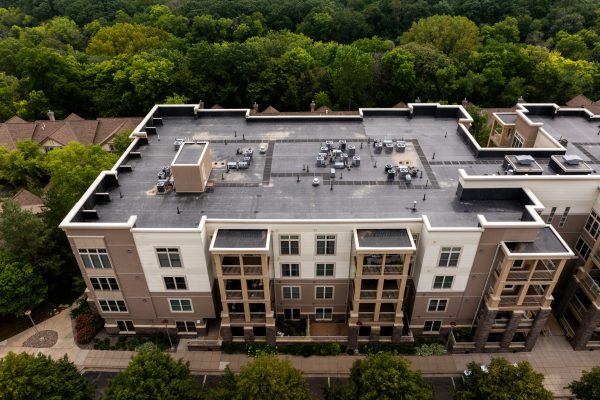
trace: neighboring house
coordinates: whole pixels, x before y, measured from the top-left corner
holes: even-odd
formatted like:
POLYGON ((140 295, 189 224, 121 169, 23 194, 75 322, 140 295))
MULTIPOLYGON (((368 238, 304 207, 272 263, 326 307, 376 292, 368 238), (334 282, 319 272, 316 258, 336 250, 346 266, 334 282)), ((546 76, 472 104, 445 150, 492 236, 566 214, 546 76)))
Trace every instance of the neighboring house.
POLYGON ((98 118, 94 120, 86 120, 73 113, 62 120, 38 120, 34 122, 28 122, 16 116, 0 124, 0 145, 12 149, 16 148, 16 143, 25 140, 31 140, 43 147, 44 151, 48 152, 56 148, 61 147, 72 141, 76 141, 86 145, 96 144, 106 150, 113 151, 112 140, 114 136, 127 131, 132 131, 140 122, 142 118, 98 118))

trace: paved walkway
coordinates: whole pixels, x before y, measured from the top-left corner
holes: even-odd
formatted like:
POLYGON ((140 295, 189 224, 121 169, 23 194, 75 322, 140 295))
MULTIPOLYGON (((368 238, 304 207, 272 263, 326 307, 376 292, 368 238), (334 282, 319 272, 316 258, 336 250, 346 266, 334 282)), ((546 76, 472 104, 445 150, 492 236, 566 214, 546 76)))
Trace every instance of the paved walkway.
MULTIPOLYGON (((528 361, 536 371, 543 373, 545 377, 545 386, 558 397, 570 396, 570 392, 563 387, 581 376, 582 370, 588 370, 600 364, 600 351, 573 351, 563 336, 541 336, 533 352, 527 353, 504 353, 500 355, 511 362, 528 361)), ((82 370, 102 370, 113 371, 125 368, 131 358, 136 353, 127 351, 106 351, 81 349, 74 343, 69 313, 68 309, 38 325, 38 330, 54 330, 58 332, 58 342, 51 348, 35 348, 23 347, 24 341, 36 332, 32 328, 0 343, 0 358, 11 351, 35 354, 41 352, 56 358, 66 355, 82 370)), ((419 369, 427 376, 460 375, 470 361, 483 364, 488 363, 492 357, 499 354, 466 354, 424 357, 406 356, 411 362, 414 369, 419 369)), ((218 373, 228 366, 235 371, 249 361, 249 357, 241 354, 228 354, 217 351, 189 351, 179 348, 173 356, 190 362, 190 369, 195 373, 218 373)), ((348 375, 352 362, 361 356, 342 355, 329 357, 307 357, 282 355, 281 357, 289 359, 294 366, 302 370, 308 376, 343 376, 348 375)))

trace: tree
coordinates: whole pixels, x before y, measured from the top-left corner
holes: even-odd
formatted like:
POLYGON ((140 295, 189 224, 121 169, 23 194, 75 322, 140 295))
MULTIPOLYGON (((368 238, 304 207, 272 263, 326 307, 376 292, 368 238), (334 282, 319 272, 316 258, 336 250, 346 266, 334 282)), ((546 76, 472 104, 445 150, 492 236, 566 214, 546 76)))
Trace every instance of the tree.
POLYGON ((110 381, 103 400, 123 400, 127 399, 146 400, 196 400, 202 398, 199 385, 190 377, 189 362, 184 363, 181 359, 175 362, 168 354, 162 352, 152 343, 147 343, 139 347, 138 353, 130 362, 127 368, 118 374, 110 381))
POLYGON ((92 386, 79 372, 74 364, 68 360, 66 355, 62 358, 55 360, 41 353, 35 356, 24 353, 17 354, 10 352, 4 358, 0 358, 0 391, 4 398, 15 400, 52 399, 94 400, 94 394, 92 386))
POLYGON ((516 365, 510 364, 505 358, 493 358, 487 367, 487 371, 483 371, 477 363, 473 362, 469 363, 463 386, 452 391, 454 400, 477 400, 481 399, 496 400, 550 400, 554 397, 551 392, 544 388, 543 383, 544 375, 534 371, 528 362, 524 361, 516 365))
POLYGON ((404 358, 387 353, 380 353, 373 355, 369 355, 365 360, 358 360, 354 362, 350 373, 351 399, 364 400, 389 400, 401 398, 409 398, 415 400, 428 400, 432 397, 430 388, 426 385, 419 371, 412 371, 409 362, 404 358))
POLYGON ((24 262, 17 261, 13 255, 4 250, 0 252, 0 315, 6 315, 11 314, 17 316, 21 316, 26 309, 34 307, 40 303, 45 299, 47 292, 47 287, 43 281, 41 274, 30 265, 24 262))
POLYGON ((356 99, 364 93, 365 89, 369 87, 373 78, 372 72, 373 60, 370 54, 364 53, 352 46, 340 46, 337 50, 331 69, 333 83, 334 89, 341 103, 348 103, 348 110, 352 105, 352 101, 356 99))
POLYGON ((307 400, 312 399, 301 371, 294 368, 288 360, 282 360, 273 355, 261 354, 253 361, 242 367, 240 373, 236 376, 230 373, 226 374, 225 379, 215 391, 214 396, 217 400, 231 399, 236 400, 260 400, 267 399, 290 400, 307 400))
POLYGON ((445 54, 458 57, 466 55, 478 48, 480 41, 478 26, 466 17, 460 16, 436 15, 431 17, 420 20, 412 25, 409 31, 403 34, 401 41, 403 44, 412 42, 431 45, 445 54))
POLYGON ((582 400, 600 400, 600 365, 591 369, 591 371, 584 371, 580 379, 581 380, 571 382, 568 387, 576 398, 582 400))

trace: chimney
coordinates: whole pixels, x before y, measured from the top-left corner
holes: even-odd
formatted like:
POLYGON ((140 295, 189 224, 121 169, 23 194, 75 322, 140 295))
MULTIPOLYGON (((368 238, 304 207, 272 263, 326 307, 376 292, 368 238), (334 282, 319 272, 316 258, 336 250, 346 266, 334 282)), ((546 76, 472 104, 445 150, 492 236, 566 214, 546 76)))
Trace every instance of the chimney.
POLYGON ((47 115, 49 120, 51 121, 55 121, 55 115, 53 111, 49 110, 48 109, 47 115))
POLYGON ((311 112, 315 112, 316 104, 314 100, 310 103, 310 108, 311 112))
POLYGON ((255 113, 258 113, 259 107, 257 103, 258 102, 254 102, 253 107, 255 113))

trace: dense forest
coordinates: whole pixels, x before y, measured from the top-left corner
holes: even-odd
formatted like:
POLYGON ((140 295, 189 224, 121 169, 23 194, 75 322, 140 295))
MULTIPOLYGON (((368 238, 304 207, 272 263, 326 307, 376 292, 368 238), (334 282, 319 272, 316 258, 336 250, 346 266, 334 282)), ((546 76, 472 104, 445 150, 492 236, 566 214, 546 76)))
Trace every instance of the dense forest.
POLYGON ((377 106, 391 106, 400 101, 411 102, 418 97, 423 101, 460 102, 464 97, 479 106, 512 106, 520 95, 529 101, 563 102, 580 93, 594 99, 600 98, 600 0, 585 0, 259 0, 0 0, 0 122, 16 114, 26 119, 42 118, 49 108, 59 117, 75 112, 85 117, 142 115, 156 102, 205 102, 208 106, 217 103, 224 107, 250 107, 256 101, 262 110, 269 105, 286 111, 307 110, 311 101, 338 109, 377 106))

